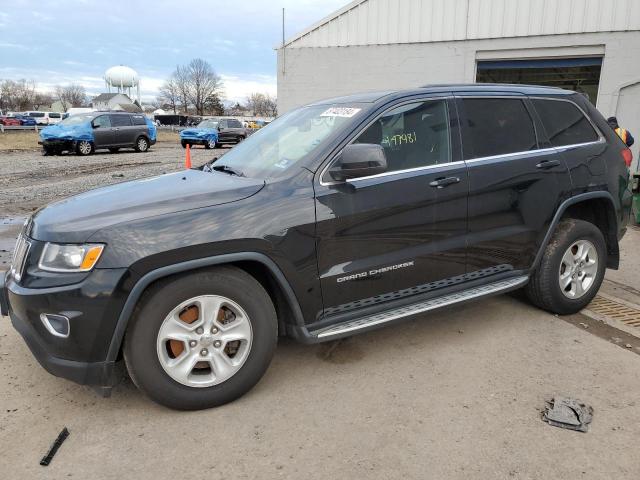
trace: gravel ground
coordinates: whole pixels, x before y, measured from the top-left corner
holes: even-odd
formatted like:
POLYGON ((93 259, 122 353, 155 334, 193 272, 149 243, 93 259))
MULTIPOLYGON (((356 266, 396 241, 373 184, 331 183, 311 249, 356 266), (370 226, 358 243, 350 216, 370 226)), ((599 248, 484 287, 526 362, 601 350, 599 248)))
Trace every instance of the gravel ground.
MULTIPOLYGON (((50 202, 97 187, 184 169, 184 150, 180 145, 172 143, 156 143, 149 152, 143 154, 124 150, 115 154, 102 152, 86 157, 67 155, 47 157, 41 156, 39 151, 23 151, 0 153, 0 217, 25 215, 50 202)), ((206 150, 200 146, 192 149, 192 165, 198 166, 213 158, 222 155, 227 149, 206 150)))

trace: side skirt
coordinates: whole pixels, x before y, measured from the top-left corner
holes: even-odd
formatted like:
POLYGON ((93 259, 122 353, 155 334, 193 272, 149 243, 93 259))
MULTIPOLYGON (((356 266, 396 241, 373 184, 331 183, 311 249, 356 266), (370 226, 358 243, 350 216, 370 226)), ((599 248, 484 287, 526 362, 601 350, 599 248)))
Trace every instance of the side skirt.
POLYGON ((308 343, 315 343, 345 337, 359 332, 381 327, 388 323, 429 311, 436 310, 451 305, 465 302, 479 298, 499 294, 525 286, 529 279, 529 275, 520 275, 473 287, 460 291, 443 295, 400 307, 391 309, 350 320, 346 322, 312 331, 304 332, 296 332, 299 339, 308 343))

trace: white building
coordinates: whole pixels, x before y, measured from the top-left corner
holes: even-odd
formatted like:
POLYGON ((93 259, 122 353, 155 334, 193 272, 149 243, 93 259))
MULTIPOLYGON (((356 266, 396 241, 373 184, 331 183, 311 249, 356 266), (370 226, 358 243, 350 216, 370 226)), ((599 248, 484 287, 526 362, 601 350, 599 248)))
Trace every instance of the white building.
POLYGON ((142 112, 141 108, 134 102, 131 99, 127 94, 119 93, 102 93, 92 99, 92 105, 95 110, 121 110, 133 112, 142 112))
POLYGON ((295 107, 318 99, 364 91, 411 88, 427 84, 487 82, 532 83, 557 86, 585 92, 605 116, 616 115, 621 125, 630 130, 638 140, 632 151, 637 160, 640 141, 640 2, 636 0, 356 0, 286 41, 284 48, 278 48, 278 112, 283 113, 295 107))

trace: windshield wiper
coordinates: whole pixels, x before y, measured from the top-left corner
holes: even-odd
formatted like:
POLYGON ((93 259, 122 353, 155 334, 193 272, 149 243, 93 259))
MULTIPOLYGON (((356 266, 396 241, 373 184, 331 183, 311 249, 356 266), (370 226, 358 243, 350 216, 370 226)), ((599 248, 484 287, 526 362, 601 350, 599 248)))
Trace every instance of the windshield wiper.
POLYGON ((244 177, 245 176, 241 171, 234 169, 234 168, 227 165, 212 165, 212 170, 220 171, 231 175, 235 175, 240 177, 244 177))

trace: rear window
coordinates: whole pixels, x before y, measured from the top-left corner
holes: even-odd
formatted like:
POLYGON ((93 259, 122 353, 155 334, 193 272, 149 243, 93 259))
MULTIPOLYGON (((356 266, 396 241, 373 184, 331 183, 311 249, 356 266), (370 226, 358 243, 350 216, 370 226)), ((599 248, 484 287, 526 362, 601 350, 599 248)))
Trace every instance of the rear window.
POLYGON ((538 147, 533 122, 522 99, 489 98, 463 98, 462 102, 466 118, 463 122, 463 134, 465 158, 469 159, 529 151, 538 147))
POLYGON ((45 116, 44 112, 29 112, 29 114, 28 115, 32 117, 39 117, 37 118, 43 117, 45 116))
POLYGON ((145 119, 143 115, 134 115, 131 117, 134 125, 146 125, 146 123, 145 119))
POLYGON ((49 113, 49 117, 52 118, 61 118, 61 114, 59 113, 51 112, 53 113, 49 113))
POLYGON ((112 127, 116 127, 131 126, 131 122, 130 117, 129 115, 111 115, 111 125, 112 127))
POLYGON ((532 99, 533 104, 541 119, 550 141, 553 146, 563 146, 597 141, 599 137, 592 125, 579 108, 569 101, 536 99, 532 99))

